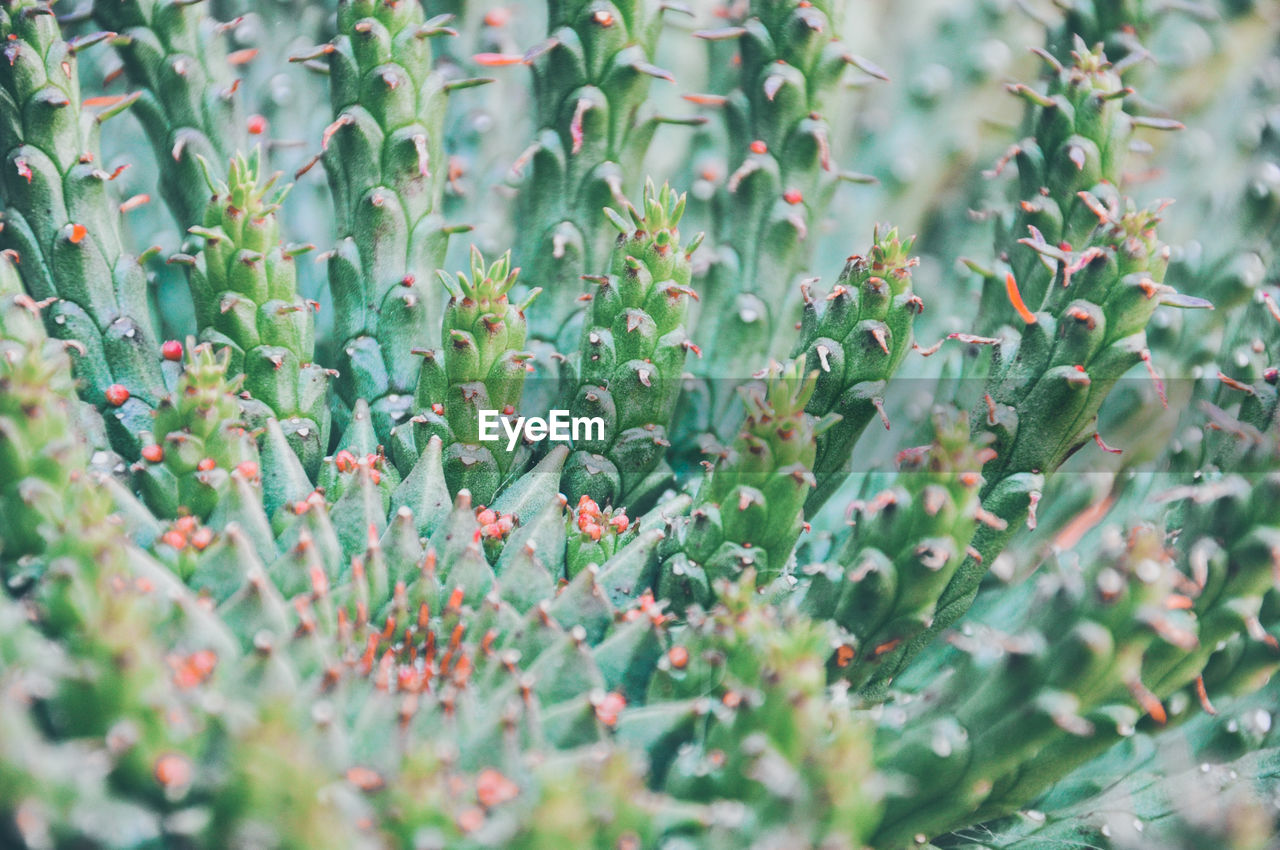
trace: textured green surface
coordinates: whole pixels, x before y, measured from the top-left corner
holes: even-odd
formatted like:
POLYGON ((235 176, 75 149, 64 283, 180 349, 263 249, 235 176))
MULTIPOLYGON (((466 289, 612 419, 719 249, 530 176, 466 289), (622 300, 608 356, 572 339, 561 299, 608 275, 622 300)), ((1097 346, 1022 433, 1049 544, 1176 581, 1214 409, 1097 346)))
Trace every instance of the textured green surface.
POLYGON ((0 846, 20 848, 803 848, 1272 847, 1278 834, 1274 671, 1280 668, 1280 289, 1273 266, 1280 193, 1280 25, 1273 5, 967 1, 698 3, 337 0, 106 0, 70 6, 0 0, 0 628, 0 846), (548 415, 600 417, 604 432, 558 441, 483 439, 481 422, 548 415))

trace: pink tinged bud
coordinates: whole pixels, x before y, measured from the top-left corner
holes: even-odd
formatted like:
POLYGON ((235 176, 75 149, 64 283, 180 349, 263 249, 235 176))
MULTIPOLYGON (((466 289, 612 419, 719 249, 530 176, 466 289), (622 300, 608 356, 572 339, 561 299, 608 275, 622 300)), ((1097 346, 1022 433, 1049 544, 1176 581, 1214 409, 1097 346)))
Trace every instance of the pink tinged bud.
POLYGON ((605 695, 596 707, 596 716, 604 724, 611 727, 616 725, 619 715, 626 705, 626 700, 622 695, 615 692, 611 692, 605 695))
POLYGON ((496 67, 522 64, 524 60, 522 55, 495 53, 491 53, 490 52, 473 54, 472 60, 476 64, 485 67, 496 67))
POLYGON ((154 766, 154 777, 160 785, 167 789, 182 787, 190 783, 192 775, 192 769, 190 761, 184 755, 173 753, 169 753, 158 758, 154 766))
POLYGON ((512 781, 496 770, 491 768, 481 772, 477 778, 477 801, 486 808, 491 808, 515 798, 519 792, 518 786, 512 781))
POLYGON ((346 773, 346 779, 362 791, 371 792, 380 789, 384 784, 384 779, 375 771, 369 768, 360 766, 355 766, 348 769, 346 773))
POLYGON ((584 141, 583 118, 591 106, 591 102, 585 98, 580 98, 577 103, 570 124, 570 132, 572 143, 571 154, 577 154, 581 149, 584 141))

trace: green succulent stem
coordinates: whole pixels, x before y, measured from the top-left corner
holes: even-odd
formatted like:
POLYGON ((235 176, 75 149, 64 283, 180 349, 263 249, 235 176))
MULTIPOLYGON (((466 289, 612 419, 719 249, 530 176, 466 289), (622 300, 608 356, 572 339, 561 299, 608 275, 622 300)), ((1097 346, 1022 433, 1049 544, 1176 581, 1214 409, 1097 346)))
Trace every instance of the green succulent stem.
POLYGON ((413 350, 438 347, 444 297, 434 284, 434 274, 442 265, 451 229, 443 221, 440 205, 448 174, 443 134, 449 90, 457 85, 433 69, 431 40, 450 34, 442 21, 425 19, 420 3, 404 0, 342 0, 338 10, 338 36, 319 51, 327 59, 333 122, 325 132, 322 155, 336 211, 337 248, 328 256, 329 283, 335 310, 334 334, 339 348, 337 391, 349 409, 361 398, 369 402, 377 435, 388 443, 391 428, 410 417, 420 361, 413 350))
POLYGON ((783 576, 790 566, 793 549, 804 528, 804 503, 815 483, 813 472, 818 437, 838 419, 837 413, 818 419, 806 411, 818 380, 818 372, 807 372, 804 358, 797 358, 785 367, 775 362, 761 379, 742 386, 741 396, 746 408, 746 419, 733 445, 717 450, 687 516, 680 518, 658 571, 657 595, 672 601, 679 611, 689 604, 709 605, 715 583, 721 579, 735 580, 748 568, 766 585, 783 576))
POLYGON ((914 238, 900 239, 895 227, 882 232, 877 228, 868 255, 850 257, 824 304, 806 290, 800 333, 793 355, 804 355, 807 367, 818 372, 818 380, 807 411, 818 418, 836 412, 841 419, 819 437, 814 470, 816 486, 806 501, 806 513, 812 516, 845 481, 853 447, 871 420, 884 410, 884 391, 914 345, 912 327, 915 316, 924 311, 924 302, 912 289, 911 269, 919 262, 912 254, 914 238))
POLYGON ((444 470, 452 493, 467 489, 479 504, 489 505, 509 476, 520 473, 532 454, 522 440, 512 447, 501 423, 514 428, 531 355, 523 350, 527 335, 525 311, 540 291, 535 289, 522 304, 512 304, 509 297, 521 270, 510 267, 510 252, 490 263, 472 245, 470 277, 460 271, 455 281, 440 272, 440 279, 451 294, 443 319, 443 348, 420 352, 424 358, 414 404, 421 412, 412 421, 414 444, 423 447, 434 435, 444 442, 444 470))
POLYGON ((251 155, 231 159, 224 182, 204 173, 212 198, 208 200, 201 225, 190 229, 203 240, 203 249, 193 258, 184 257, 201 340, 228 352, 228 374, 244 376, 243 386, 255 403, 249 413, 257 427, 269 416, 279 421, 289 442, 309 475, 316 476, 330 440, 329 372, 314 361, 316 304, 303 299, 298 292, 296 258, 313 247, 282 244, 277 213, 290 187, 274 188, 280 175, 263 176, 260 148, 251 155))
POLYGON ((172 0, 98 0, 91 5, 94 21, 115 34, 112 41, 121 57, 128 80, 142 90, 132 108, 148 134, 160 169, 160 189, 176 221, 183 229, 202 224, 208 204, 201 159, 220 171, 236 151, 248 148, 247 123, 238 106, 233 68, 222 42, 226 28, 210 17, 204 4, 172 0))
POLYGON ((137 433, 148 425, 151 411, 164 393, 144 269, 122 244, 117 209, 106 191, 111 175, 101 169, 98 134, 101 123, 133 102, 128 98, 95 114, 84 109, 77 74, 77 52, 102 39, 91 35, 72 43, 63 40, 53 11, 46 2, 19 0, 0 7, 0 38, 4 39, 7 61, 0 63, 0 84, 8 105, 0 136, 6 164, 0 187, 5 201, 0 247, 17 252, 25 288, 35 299, 56 299, 42 312, 52 334, 63 340, 75 340, 73 355, 84 398, 101 409, 114 447, 127 457, 137 457, 137 433))
POLYGON ((531 225, 517 229, 515 259, 546 292, 543 310, 534 318, 533 334, 538 339, 558 340, 570 317, 579 310, 578 298, 584 287, 580 276, 603 269, 609 255, 611 231, 600 217, 601 207, 626 204, 626 195, 637 186, 641 162, 663 118, 647 103, 651 79, 674 80, 669 73, 654 64, 657 39, 663 23, 664 6, 652 0, 619 0, 607 2, 569 1, 548 4, 547 38, 525 56, 532 73, 536 136, 513 170, 521 181, 517 203, 517 217, 531 225))
POLYGON ((573 416, 603 421, 603 431, 576 443, 564 471, 565 491, 572 501, 586 495, 600 504, 645 509, 674 476, 664 456, 689 351, 699 352, 686 333, 685 322, 690 302, 698 297, 690 285, 692 256, 702 237, 682 246, 678 228, 686 198, 664 185, 660 190, 647 184, 641 211, 627 204, 626 215, 608 209, 609 219, 619 232, 606 275, 591 278, 598 288, 590 296, 578 351, 576 378, 571 384, 568 409, 573 416))

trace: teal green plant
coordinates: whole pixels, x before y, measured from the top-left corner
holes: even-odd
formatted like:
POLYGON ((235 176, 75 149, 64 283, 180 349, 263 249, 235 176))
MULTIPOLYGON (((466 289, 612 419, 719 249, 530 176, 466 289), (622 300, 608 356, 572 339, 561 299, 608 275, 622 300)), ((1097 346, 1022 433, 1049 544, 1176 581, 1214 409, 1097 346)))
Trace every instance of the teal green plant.
MULTIPOLYGON (((714 12, 641 2, 550 3, 542 16, 486 3, 338 0, 323 45, 283 63, 252 30, 269 18, 289 40, 327 16, 289 3, 96 2, 58 16, 44 0, 0 0, 0 580, 0 845, 31 848, 740 847, 1034 847, 1053 840, 1136 847, 1134 821, 1174 846, 1261 846, 1277 787, 1272 716, 1280 654, 1277 393, 1280 299, 1271 271, 1276 137, 1262 86, 1224 92, 1224 102, 1249 104, 1248 140, 1213 172, 1246 179, 1214 202, 1174 168, 1157 185, 1232 214, 1212 225, 1155 200, 1133 165, 1182 162, 1187 142, 1135 139, 1137 129, 1176 126, 1121 81, 1189 30, 1142 4, 1067 4, 1046 26, 1043 80, 1013 89, 1027 104, 1019 131, 992 130, 980 157, 1018 171, 1011 208, 965 216, 986 202, 976 158, 933 163, 908 190, 871 134, 964 113, 976 122, 1001 89, 942 25, 930 75, 969 69, 944 108, 891 82, 866 103, 842 94, 883 73, 851 45, 896 68, 921 56, 834 2, 742 3, 714 12), (110 179, 125 166, 174 213, 167 269, 126 220, 110 179), (877 189, 842 190, 864 158, 905 220, 860 234, 877 189), (973 281, 956 260, 994 237, 996 260, 973 281), (319 149, 290 194, 271 171, 319 149), (89 71, 100 59, 137 90, 124 95, 89 71), (1179 799, 1240 807, 1248 816, 1209 817, 1179 799), (540 424, 563 416, 588 428, 562 439, 540 424), (709 115, 674 119, 677 94, 709 115), (843 269, 828 284, 806 277, 815 268, 843 269), (146 128, 107 119, 131 108, 146 128), (294 154, 278 131, 309 136, 294 154), (1169 311, 1214 306, 1185 322, 1169 311)), ((1143 67, 1143 89, 1176 94, 1250 21, 1275 37, 1266 9, 1232 7, 1222 24, 1197 19, 1178 71, 1143 67)), ((956 14, 988 22, 980 53, 1037 26, 986 8, 956 14)), ((1187 126, 1224 134, 1222 110, 1203 92, 1176 101, 1187 126)), ((933 4, 914 1, 876 11, 876 28, 913 28, 933 4)))

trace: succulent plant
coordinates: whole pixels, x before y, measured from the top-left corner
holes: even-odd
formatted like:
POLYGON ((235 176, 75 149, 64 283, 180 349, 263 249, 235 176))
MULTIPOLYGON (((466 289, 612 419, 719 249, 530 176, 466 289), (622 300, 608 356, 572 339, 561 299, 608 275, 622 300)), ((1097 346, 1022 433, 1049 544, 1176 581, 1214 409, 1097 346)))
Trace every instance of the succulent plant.
POLYGON ((1269 9, 1230 2, 1216 18, 1138 4, 1063 3, 1055 18, 1015 21, 994 3, 935 21, 931 92, 944 91, 945 61, 967 70, 948 98, 887 80, 925 54, 894 32, 938 10, 922 0, 872 10, 796 0, 685 8, 645 1, 547 4, 545 16, 485 3, 353 0, 322 4, 98 0, 59 16, 46 0, 0 0, 0 250, 0 845, 37 848, 734 847, 1036 847, 1071 840, 1098 846, 1263 846, 1278 830, 1274 671, 1280 668, 1279 292, 1273 271, 1277 179, 1273 78, 1224 53, 1244 30, 1277 34, 1269 9), (946 160, 912 172, 889 147, 943 119, 976 121, 1001 91, 992 57, 1038 30, 1040 81, 1010 86, 1025 111, 1019 129, 911 145, 946 160), (1182 127, 1225 139, 1226 103, 1249 117, 1245 144, 1220 154, 1218 195, 1176 169, 1188 150, 1136 131, 1182 127), (174 222, 120 220, 145 198, 118 199, 112 179, 136 163, 129 183, 164 197, 174 222), (1193 200, 1190 218, 1156 199, 1135 169, 1144 159, 1160 189, 1193 200), (957 57, 956 22, 973 20, 988 40, 957 57), (1177 121, 1134 93, 1132 75, 1183 111, 1177 121), (906 219, 870 228, 869 197, 906 219), (304 155, 274 133, 284 124, 308 143, 304 155), (1148 49, 1178 61, 1139 69, 1148 49), (846 94, 879 78, 866 102, 846 94), (843 268, 826 287, 812 273, 843 268))
POLYGON ((102 106, 98 114, 83 115, 84 104, 76 71, 76 51, 103 37, 90 35, 73 42, 63 41, 51 9, 38 2, 5 4, 0 22, 8 57, 2 82, 10 106, 3 144, 6 154, 3 240, 5 249, 15 251, 27 290, 36 299, 55 298, 45 318, 56 337, 75 342, 77 375, 84 384, 87 398, 102 410, 114 445, 125 454, 137 455, 137 433, 148 426, 150 413, 164 391, 145 274, 139 259, 126 251, 120 235, 119 208, 105 190, 113 175, 100 168, 97 136, 100 123, 128 106, 128 99, 102 106))
POLYGON ((202 5, 160 0, 105 1, 91 4, 94 22, 110 32, 129 82, 139 88, 132 109, 146 130, 160 168, 160 189, 178 224, 185 228, 202 224, 209 200, 200 174, 209 167, 221 170, 236 153, 247 148, 249 125, 240 110, 236 66, 253 58, 253 51, 229 56, 225 43, 225 27, 211 18, 202 5))
POLYGON ((259 150, 251 157, 230 161, 225 182, 208 181, 212 193, 201 225, 189 229, 203 239, 203 249, 193 258, 172 258, 189 264, 188 275, 200 338, 228 352, 230 375, 244 374, 245 391, 266 408, 254 411, 253 420, 269 415, 277 418, 308 473, 315 475, 328 445, 331 416, 328 403, 329 372, 314 362, 315 335, 313 314, 318 305, 300 298, 295 260, 313 246, 284 246, 276 214, 288 189, 271 194, 278 175, 263 180, 259 150))
POLYGON ((525 313, 537 290, 521 305, 510 304, 509 294, 521 270, 511 268, 508 254, 488 265, 473 245, 470 278, 459 272, 455 282, 441 277, 451 294, 444 318, 442 349, 419 352, 426 358, 420 372, 415 404, 423 411, 413 421, 413 446, 424 445, 434 435, 444 442, 446 476, 454 493, 465 488, 482 503, 489 503, 510 474, 520 472, 530 453, 522 440, 513 445, 498 424, 513 427, 531 354, 522 350, 527 337, 525 313), (494 446, 483 446, 482 431, 492 430, 500 436, 494 446))
POLYGON ((517 259, 548 292, 547 318, 535 321, 535 332, 542 338, 556 338, 575 308, 582 286, 580 275, 598 273, 604 265, 611 231, 598 213, 601 207, 620 202, 640 183, 639 166, 659 124, 665 120, 648 103, 649 81, 654 78, 671 80, 671 74, 653 63, 665 6, 652 0, 548 3, 546 37, 523 56, 510 59, 528 64, 532 72, 533 106, 537 129, 532 143, 521 153, 512 170, 521 183, 518 202, 519 215, 532 225, 517 229, 517 259))
POLYGON ((573 498, 584 494, 605 505, 642 505, 652 500, 673 475, 664 458, 688 352, 700 353, 685 332, 685 318, 696 293, 691 287, 691 258, 701 240, 701 235, 682 247, 678 227, 686 199, 665 186, 659 191, 648 185, 640 212, 628 204, 626 217, 609 209, 609 218, 619 232, 607 274, 592 278, 597 285, 584 323, 577 374, 567 410, 576 415, 604 420, 603 433, 577 442, 564 471, 566 494, 573 498))

